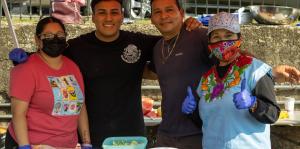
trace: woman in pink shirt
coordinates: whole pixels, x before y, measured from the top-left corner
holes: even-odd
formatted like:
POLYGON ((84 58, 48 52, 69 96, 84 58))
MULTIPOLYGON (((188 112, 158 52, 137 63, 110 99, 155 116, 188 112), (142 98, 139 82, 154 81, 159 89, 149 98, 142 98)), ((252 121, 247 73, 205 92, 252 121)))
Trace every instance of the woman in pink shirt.
POLYGON ((20 64, 11 70, 9 94, 11 98, 12 113, 13 117, 8 130, 6 139, 5 148, 9 148, 30 149, 36 145, 41 145, 50 146, 56 148, 75 148, 78 141, 77 127, 85 148, 92 148, 90 140, 87 112, 84 100, 84 86, 82 76, 79 69, 73 61, 61 55, 68 45, 66 41, 66 34, 64 25, 59 20, 52 17, 48 17, 39 21, 36 28, 35 39, 39 51, 30 56, 26 63, 20 64))

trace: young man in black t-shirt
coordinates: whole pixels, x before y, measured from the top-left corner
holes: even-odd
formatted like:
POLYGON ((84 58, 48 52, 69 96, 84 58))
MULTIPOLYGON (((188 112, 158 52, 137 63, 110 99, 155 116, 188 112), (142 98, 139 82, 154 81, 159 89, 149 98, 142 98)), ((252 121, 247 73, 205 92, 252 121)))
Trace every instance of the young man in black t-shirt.
MULTIPOLYGON (((144 122, 141 104, 141 85, 143 72, 146 62, 152 60, 152 50, 154 45, 161 37, 157 36, 153 36, 125 31, 120 30, 121 23, 123 22, 123 14, 121 10, 121 0, 92 0, 91 5, 93 13, 92 20, 96 27, 95 31, 78 37, 74 39, 69 40, 69 46, 64 55, 69 57, 79 66, 84 78, 86 102, 88 113, 91 140, 94 147, 99 147, 105 138, 115 136, 139 136, 144 135, 144 122)), ((188 29, 192 29, 198 27, 199 23, 194 19, 187 21, 188 29)))
POLYGON ((85 89, 86 103, 89 121, 91 142, 95 148, 100 147, 105 138, 116 136, 144 136, 144 123, 141 102, 141 84, 144 67, 146 62, 151 60, 153 45, 161 38, 157 36, 152 36, 120 30, 123 19, 123 14, 121 10, 121 1, 115 0, 93 0, 91 3, 93 13, 92 20, 96 27, 95 31, 82 35, 74 39, 68 41, 69 45, 64 54, 75 62, 79 67, 84 77, 85 89))

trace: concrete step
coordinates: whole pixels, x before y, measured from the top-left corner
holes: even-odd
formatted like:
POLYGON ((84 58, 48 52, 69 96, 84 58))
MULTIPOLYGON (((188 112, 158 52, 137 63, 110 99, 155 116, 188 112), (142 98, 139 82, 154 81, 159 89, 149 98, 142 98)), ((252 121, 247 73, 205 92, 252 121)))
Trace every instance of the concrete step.
POLYGON ((0 108, 10 108, 11 104, 9 103, 0 103, 0 108))
MULTIPOLYGON (((275 85, 275 89, 278 90, 293 90, 297 89, 295 90, 300 90, 300 85, 275 85)), ((150 86, 142 86, 142 90, 160 90, 160 86, 152 85, 153 86, 148 85, 150 86)))
POLYGON ((0 115, 0 119, 3 120, 9 120, 13 117, 12 116, 11 114, 6 114, 8 115, 0 115))
MULTIPOLYGON (((300 110, 300 85, 275 85, 275 89, 277 96, 278 103, 283 110, 284 108, 284 101, 283 97, 288 96, 294 96, 296 100, 295 103, 295 110, 300 110)), ((161 101, 160 103, 161 97, 160 87, 157 85, 144 85, 146 86, 142 86, 143 95, 153 98, 155 100, 154 105, 155 108, 157 108, 161 106, 161 101)), ((10 120, 12 116, 10 110, 11 103, 1 103, 0 101, 0 122, 10 121, 8 120, 10 120)))

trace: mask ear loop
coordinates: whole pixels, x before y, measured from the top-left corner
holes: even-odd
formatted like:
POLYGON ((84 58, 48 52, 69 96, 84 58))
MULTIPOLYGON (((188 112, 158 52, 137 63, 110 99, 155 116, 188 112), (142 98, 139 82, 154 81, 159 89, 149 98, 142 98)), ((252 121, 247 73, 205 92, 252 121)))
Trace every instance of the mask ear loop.
MULTIPOLYGON (((69 47, 69 43, 66 41, 66 47, 64 48, 68 48, 69 47)), ((68 35, 65 31, 65 41, 66 39, 67 41, 67 37, 68 35)))
POLYGON ((40 42, 42 42, 41 35, 42 34, 40 34, 36 36, 36 39, 39 41, 36 41, 36 51, 39 52, 40 52, 40 51, 42 48, 42 46, 40 42))
POLYGON ((68 48, 69 46, 69 44, 66 40, 66 47, 64 48, 68 48))
MULTIPOLYGON (((238 39, 236 40, 240 40, 240 41, 242 44, 243 39, 241 35, 241 33, 236 34, 238 35, 238 39)), ((241 45, 240 43, 239 49, 241 46, 241 45)))

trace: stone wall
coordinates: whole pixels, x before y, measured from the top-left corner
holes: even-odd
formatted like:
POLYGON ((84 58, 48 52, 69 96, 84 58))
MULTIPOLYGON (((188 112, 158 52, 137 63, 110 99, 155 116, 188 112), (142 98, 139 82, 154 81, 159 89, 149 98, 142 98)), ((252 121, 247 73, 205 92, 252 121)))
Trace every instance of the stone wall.
MULTIPOLYGON (((280 64, 287 64, 295 66, 299 69, 300 67, 300 28, 287 26, 268 26, 252 25, 242 26, 242 34, 244 41, 243 49, 246 49, 260 59, 273 66, 280 64)), ((272 126, 272 149, 293 149, 300 148, 300 127, 278 126, 272 126)), ((12 66, 11 62, 7 58, 9 50, 13 48, 13 43, 7 27, 8 26, 1 26, 0 43, 0 95, 6 94, 7 90, 9 71, 12 66)), ((34 34, 34 25, 26 24, 19 24, 15 26, 18 39, 21 47, 26 49, 28 51, 35 51, 34 34)), ((126 30, 139 31, 144 33, 157 35, 159 34, 154 26, 146 23, 147 24, 135 24, 123 25, 122 29, 126 30)), ((68 38, 72 38, 84 33, 86 33, 94 29, 93 24, 88 24, 84 25, 78 26, 68 24, 67 29, 69 36, 68 38)), ((283 96, 293 96, 300 100, 300 90, 291 90, 289 91, 282 91, 277 94, 279 100, 283 96)), ((159 92, 144 91, 144 94, 156 97, 160 97, 159 92), (153 93, 158 95, 152 95, 153 93)), ((143 85, 152 84, 157 85, 157 81, 144 81, 143 85)), ((4 98, 0 98, 0 102, 6 102, 4 98)))
MULTIPOLYGON (((300 36, 300 28, 295 27, 285 26, 247 25, 242 27, 242 34, 244 41, 244 49, 248 50, 257 57, 263 60, 271 65, 284 64, 288 64, 300 67, 300 43, 298 40, 300 36)), ((26 24, 17 24, 15 26, 18 39, 21 47, 29 51, 35 51, 34 34, 34 25, 26 24)), ((1 29, 0 42, 1 56, 1 60, 6 59, 6 55, 3 56, 2 54, 7 54, 8 49, 13 48, 13 44, 11 36, 7 26, 2 24, 1 29)), ((130 24, 128 25, 123 25, 122 29, 126 30, 139 31, 148 34, 152 34, 159 35, 159 33, 152 24, 130 24)), ((73 38, 81 34, 86 33, 94 29, 93 24, 88 24, 79 26, 73 25, 67 25, 68 37, 73 38)), ((1 87, 0 90, 4 90, 1 87)))
MULTIPOLYGON (((295 66, 300 69, 300 42, 298 41, 300 38, 300 28, 287 26, 277 26, 255 25, 248 25, 242 27, 242 35, 244 40, 243 49, 247 50, 253 54, 258 58, 263 60, 267 63, 273 66, 280 64, 287 64, 295 66)), ((6 25, 2 25, 0 39, 0 64, 1 68, 0 75, 0 93, 7 90, 8 75, 8 71, 11 67, 11 62, 7 60, 8 51, 13 48, 13 41, 6 25)), ((34 41, 34 25, 28 24, 17 24, 15 26, 18 39, 21 47, 29 51, 35 51, 36 47, 34 41)), ((145 23, 141 24, 135 24, 123 25, 121 29, 135 31, 139 31, 148 34, 153 34, 158 35, 159 33, 154 26, 149 23, 145 23)), ((68 25, 67 30, 69 35, 68 38, 73 38, 81 34, 86 33, 94 29, 94 24, 86 24, 84 25, 68 25)), ((283 92, 281 95, 290 95, 291 92, 293 96, 297 96, 297 99, 300 99, 299 91, 291 91, 290 92, 283 92)), ((152 82, 146 81, 146 84, 152 83, 157 84, 156 82, 150 81, 152 82)), ((279 98, 281 99, 280 95, 279 98)))

